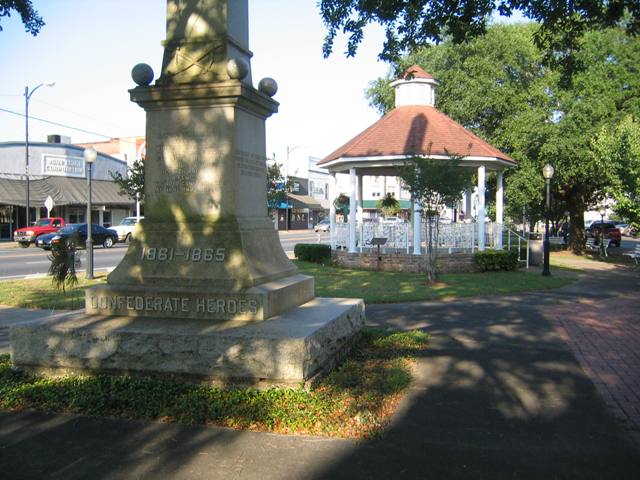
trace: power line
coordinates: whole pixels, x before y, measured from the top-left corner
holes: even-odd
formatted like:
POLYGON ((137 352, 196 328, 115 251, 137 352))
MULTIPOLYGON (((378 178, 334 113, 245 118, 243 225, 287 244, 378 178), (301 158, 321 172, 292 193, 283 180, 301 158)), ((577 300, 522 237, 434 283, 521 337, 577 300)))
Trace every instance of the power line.
MULTIPOLYGON (((80 132, 98 136, 110 139, 113 138, 118 138, 113 136, 87 130, 56 122, 29 115, 29 119, 36 120, 45 123, 61 127, 80 132)), ((8 113, 22 117, 25 117, 25 114, 6 109, 0 107, 0 111, 8 113)), ((137 143, 132 141, 119 138, 120 140, 125 143, 135 144, 137 143)))

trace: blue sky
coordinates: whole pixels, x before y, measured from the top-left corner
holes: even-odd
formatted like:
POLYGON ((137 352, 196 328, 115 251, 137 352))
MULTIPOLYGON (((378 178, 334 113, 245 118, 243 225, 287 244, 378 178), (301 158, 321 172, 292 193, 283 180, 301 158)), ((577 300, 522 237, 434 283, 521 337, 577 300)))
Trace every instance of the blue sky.
MULTIPOLYGON (((39 89, 30 100, 30 115, 109 136, 144 135, 144 111, 129 101, 128 89, 134 86, 130 76, 131 67, 140 62, 148 63, 158 73, 162 55, 161 41, 165 38, 165 0, 58 0, 54 1, 34 0, 34 4, 46 23, 38 36, 27 35, 17 15, 1 19, 0 46, 0 64, 4 66, 0 79, 0 108, 24 113, 24 86, 33 87, 45 81, 56 81, 55 87, 39 89)), ((263 77, 270 76, 278 82, 279 90, 274 98, 281 103, 279 112, 267 120, 267 156, 275 154, 279 161, 284 161, 287 145, 292 149, 292 163, 309 155, 323 157, 376 120, 378 116, 368 105, 363 93, 368 82, 387 72, 388 65, 376 60, 384 38, 380 29, 370 29, 357 57, 348 59, 342 54, 345 42, 339 43, 330 59, 323 59, 321 49, 325 31, 314 0, 249 0, 250 47, 253 52, 252 69, 254 85, 263 77)), ((73 142, 100 141, 103 137, 31 120, 30 139, 43 142, 48 134, 57 133, 70 136, 73 142)), ((0 111, 0 141, 24 140, 24 118, 0 111)))

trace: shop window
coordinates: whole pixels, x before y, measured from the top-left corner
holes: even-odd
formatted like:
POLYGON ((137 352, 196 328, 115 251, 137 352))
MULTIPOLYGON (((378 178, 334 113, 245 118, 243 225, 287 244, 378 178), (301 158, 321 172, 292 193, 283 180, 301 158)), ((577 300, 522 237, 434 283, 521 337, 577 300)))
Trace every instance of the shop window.
POLYGON ((109 210, 103 212, 103 226, 107 228, 111 227, 112 223, 112 212, 109 210))

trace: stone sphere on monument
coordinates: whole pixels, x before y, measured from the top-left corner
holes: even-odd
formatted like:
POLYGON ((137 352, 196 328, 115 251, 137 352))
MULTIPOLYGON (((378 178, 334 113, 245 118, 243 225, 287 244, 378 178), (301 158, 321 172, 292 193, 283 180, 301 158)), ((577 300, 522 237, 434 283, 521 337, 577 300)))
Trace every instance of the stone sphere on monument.
POLYGON ((143 63, 139 63, 132 68, 131 74, 133 81, 139 86, 146 86, 150 85, 154 77, 154 73, 152 67, 147 64, 143 63))
POLYGON ((249 68, 246 62, 240 59, 236 58, 232 58, 227 61, 226 69, 228 74, 231 79, 241 80, 245 78, 248 74, 249 68))
POLYGON ((259 81, 258 90, 263 93, 269 96, 269 97, 273 97, 276 93, 278 89, 277 83, 274 79, 269 77, 266 77, 259 81))

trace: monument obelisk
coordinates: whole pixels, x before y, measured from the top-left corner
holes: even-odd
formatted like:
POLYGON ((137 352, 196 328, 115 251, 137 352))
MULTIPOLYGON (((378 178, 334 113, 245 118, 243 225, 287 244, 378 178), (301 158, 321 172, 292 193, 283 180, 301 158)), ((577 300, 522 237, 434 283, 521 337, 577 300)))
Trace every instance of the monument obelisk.
POLYGON ((297 270, 282 250, 276 230, 267 214, 266 193, 265 119, 277 110, 278 103, 271 98, 277 87, 272 79, 264 79, 257 90, 251 84, 251 53, 248 49, 248 23, 247 0, 167 0, 167 34, 161 75, 155 85, 141 85, 130 91, 131 99, 146 110, 145 214, 134 243, 121 263, 109 277, 108 284, 87 291, 87 312, 98 313, 216 319, 262 320, 313 299, 313 278, 295 274, 297 270), (133 293, 138 300, 126 303, 133 293), (179 309, 173 299, 179 299, 179 309))
POLYGON ((140 63, 131 73, 138 86, 130 91, 131 99, 146 110, 145 215, 121 264, 109 275, 107 283, 86 290, 86 312, 10 328, 11 360, 17 368, 48 375, 72 372, 136 373, 254 384, 299 383, 332 366, 348 349, 364 323, 364 305, 361 299, 314 298, 313 278, 301 275, 285 254, 267 212, 266 195, 265 119, 277 111, 276 84, 271 78, 261 80, 256 90, 252 85, 248 39, 248 0, 167 0, 167 35, 161 74, 154 85, 152 68, 140 63))

